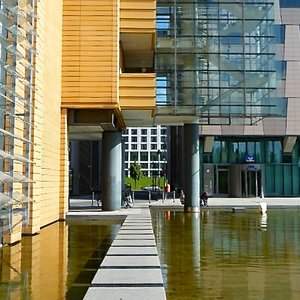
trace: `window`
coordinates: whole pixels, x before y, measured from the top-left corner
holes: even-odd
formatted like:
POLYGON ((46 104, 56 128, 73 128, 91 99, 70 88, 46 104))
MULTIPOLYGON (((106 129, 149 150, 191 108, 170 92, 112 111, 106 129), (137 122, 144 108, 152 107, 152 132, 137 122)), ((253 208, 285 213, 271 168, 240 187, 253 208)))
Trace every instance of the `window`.
POLYGON ((287 62, 285 61, 276 61, 276 69, 277 79, 282 80, 286 79, 286 74, 287 62))
POLYGON ((138 152, 131 152, 130 155, 130 161, 137 161, 138 159, 138 152))
POLYGON ((300 7, 300 1, 298 0, 280 0, 280 7, 283 8, 293 8, 300 7))
POLYGON ((141 168, 144 169, 148 169, 148 163, 141 163, 141 168))
POLYGON ((151 150, 156 150, 157 149, 157 145, 155 144, 151 144, 151 150))
POLYGON ((147 143, 147 137, 141 137, 141 142, 143 143, 147 143))
POLYGON ((137 144, 131 144, 131 149, 133 150, 137 150, 137 144))
POLYGON ((157 137, 156 136, 152 136, 151 138, 151 142, 154 143, 158 142, 157 141, 157 137))
POLYGON ((133 135, 137 135, 137 129, 131 129, 131 134, 133 135))
POLYGON ((137 137, 133 137, 132 135, 131 140, 131 142, 137 142, 137 137))
POLYGON ((141 150, 147 150, 147 144, 141 144, 141 150))
POLYGON ((151 129, 151 135, 156 135, 157 133, 157 129, 151 129))
POLYGON ((166 128, 162 128, 161 131, 161 135, 166 135, 167 133, 167 129, 166 128))
POLYGON ((157 161, 157 152, 151 152, 150 155, 150 160, 153 161, 157 161))
POLYGON ((276 25, 278 24, 274 25, 275 41, 276 44, 284 44, 285 40, 285 25, 276 25))
POLYGON ((147 129, 141 129, 141 135, 147 135, 147 129))
POLYGON ((140 152, 140 160, 143 161, 148 161, 148 152, 140 152))

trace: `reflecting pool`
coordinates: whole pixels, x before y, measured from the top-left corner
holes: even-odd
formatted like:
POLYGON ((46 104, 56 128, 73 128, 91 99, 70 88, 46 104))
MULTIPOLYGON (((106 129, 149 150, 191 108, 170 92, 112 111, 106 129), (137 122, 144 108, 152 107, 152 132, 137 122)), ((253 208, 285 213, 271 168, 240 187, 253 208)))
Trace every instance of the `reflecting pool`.
POLYGON ((270 299, 274 300, 291 299, 300 299, 300 209, 281 209, 268 210, 267 215, 262 216, 255 210, 236 212, 204 209, 199 213, 186 213, 179 211, 164 211, 153 209, 151 213, 161 264, 168 299, 270 299))
POLYGON ((23 237, 21 242, 15 245, 0 248, 0 299, 14 299, 61 300, 65 299, 70 300, 82 299, 87 289, 107 251, 115 237, 120 227, 121 220, 90 221, 83 220, 79 221, 57 222, 42 229, 39 235, 31 236, 27 236, 23 237))

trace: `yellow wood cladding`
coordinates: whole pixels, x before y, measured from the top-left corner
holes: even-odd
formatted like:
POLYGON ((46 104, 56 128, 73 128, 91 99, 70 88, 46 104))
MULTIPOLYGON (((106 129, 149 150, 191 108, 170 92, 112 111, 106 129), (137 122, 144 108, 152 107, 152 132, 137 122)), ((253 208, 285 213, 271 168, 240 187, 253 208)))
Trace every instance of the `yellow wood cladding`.
POLYGON ((148 32, 155 33, 156 11, 156 0, 120 0, 120 32, 128 32, 143 33, 148 32))
POLYGON ((120 105, 122 109, 133 109, 144 108, 155 109, 156 80, 155 74, 151 73, 124 73, 120 75, 120 105))
POLYGON ((119 43, 118 38, 119 30, 118 26, 119 22, 119 1, 105 0, 64 0, 63 5, 62 70, 62 107, 69 108, 77 108, 114 107, 118 106, 118 71, 119 43))

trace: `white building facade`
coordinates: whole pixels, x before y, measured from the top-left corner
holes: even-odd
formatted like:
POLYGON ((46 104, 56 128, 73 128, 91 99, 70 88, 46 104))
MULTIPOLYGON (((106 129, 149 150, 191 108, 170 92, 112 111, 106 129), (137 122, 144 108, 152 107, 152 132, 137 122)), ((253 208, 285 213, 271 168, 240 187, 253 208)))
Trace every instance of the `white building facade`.
POLYGON ((134 127, 128 128, 125 134, 123 134, 123 139, 125 146, 125 176, 130 178, 130 166, 136 161, 141 167, 142 172, 143 176, 147 177, 158 176, 162 171, 166 171, 167 161, 167 128, 161 125, 153 127, 134 127))

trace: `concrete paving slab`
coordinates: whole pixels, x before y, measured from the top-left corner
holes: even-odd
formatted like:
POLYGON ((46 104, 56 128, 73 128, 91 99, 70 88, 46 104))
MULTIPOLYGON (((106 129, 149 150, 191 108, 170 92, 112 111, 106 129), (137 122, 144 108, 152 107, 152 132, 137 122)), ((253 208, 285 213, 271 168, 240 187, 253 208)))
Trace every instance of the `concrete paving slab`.
POLYGON ((85 295, 84 300, 96 300, 101 299, 118 300, 122 299, 123 300, 165 300, 166 298, 165 291, 163 287, 120 287, 116 288, 104 287, 90 287, 85 295))
POLYGON ((157 255, 158 253, 156 247, 110 247, 110 248, 107 253, 107 256, 112 255, 157 255))
POLYGON ((152 228, 152 223, 128 223, 124 224, 123 222, 122 226, 127 228, 131 228, 144 226, 145 227, 152 228))
POLYGON ((149 235, 153 235, 153 233, 152 229, 150 230, 145 230, 141 229, 137 230, 123 230, 125 229, 121 230, 121 228, 118 233, 118 235, 133 234, 137 234, 141 235, 142 234, 149 235))
POLYGON ((133 222, 131 223, 140 222, 151 222, 151 217, 149 214, 149 217, 145 218, 131 217, 133 216, 127 216, 126 220, 123 222, 133 222))
POLYGON ((102 262, 100 268, 106 268, 127 267, 137 267, 141 268, 146 267, 153 267, 160 268, 160 263, 158 257, 159 256, 106 256, 102 262))
POLYGON ((134 230, 141 229, 152 230, 152 228, 153 230, 152 225, 148 224, 150 225, 146 224, 143 224, 139 225, 133 225, 135 226, 127 225, 122 225, 121 229, 119 230, 134 230))
POLYGON ((140 226, 136 226, 134 227, 132 226, 128 227, 123 225, 120 229, 120 231, 129 231, 127 232, 134 231, 148 230, 152 230, 152 227, 142 226, 138 225, 140 226))
POLYGON ((113 247, 120 246, 128 246, 135 247, 152 246, 156 246, 155 240, 139 240, 135 239, 127 240, 123 240, 117 239, 119 240, 114 240, 112 244, 113 247))
POLYGON ((146 269, 117 269, 119 270, 111 269, 99 269, 96 274, 92 282, 92 285, 103 286, 124 286, 128 285, 157 286, 163 286, 163 281, 160 269, 150 269, 144 268, 146 269))
POLYGON ((148 240, 146 241, 151 240, 155 240, 154 236, 152 235, 137 235, 131 234, 133 235, 118 235, 116 238, 116 240, 148 240))

